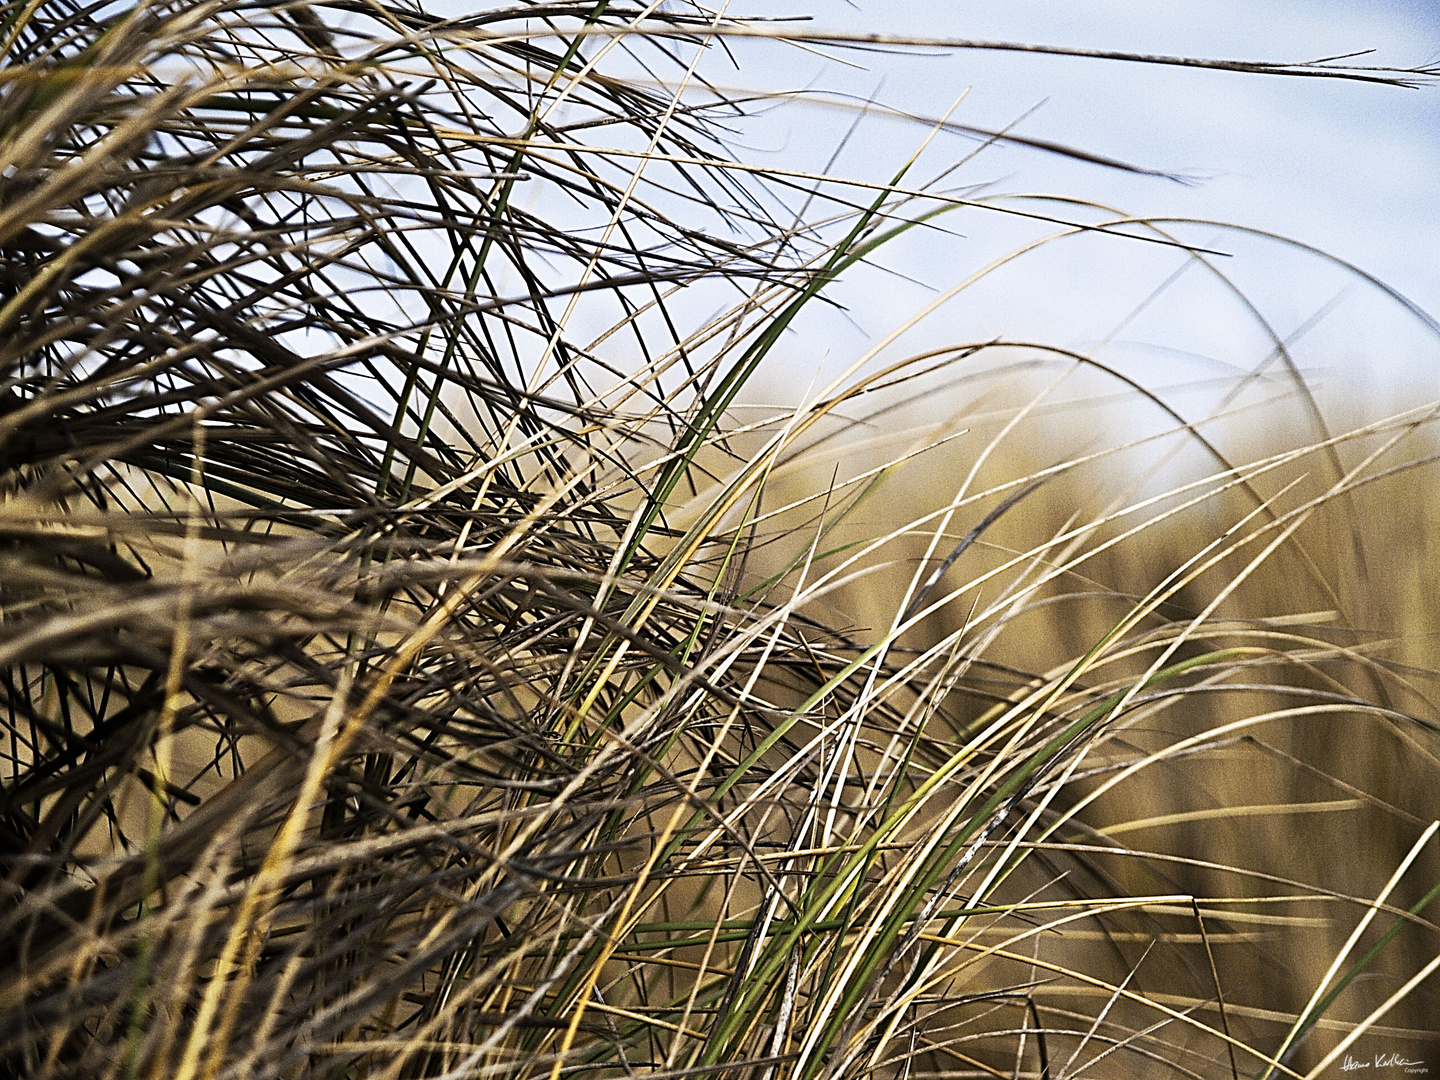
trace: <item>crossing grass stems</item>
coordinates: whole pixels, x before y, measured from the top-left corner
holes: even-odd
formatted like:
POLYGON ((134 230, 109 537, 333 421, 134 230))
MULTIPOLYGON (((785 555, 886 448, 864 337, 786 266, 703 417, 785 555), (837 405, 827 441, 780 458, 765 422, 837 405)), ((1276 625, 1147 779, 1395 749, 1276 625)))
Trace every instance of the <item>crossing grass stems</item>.
MULTIPOLYGON (((1025 212, 1071 232, 1110 228, 1078 206, 959 195, 919 183, 903 160, 881 184, 736 160, 726 139, 753 101, 714 90, 709 65, 731 47, 1013 46, 840 35, 683 5, 540 4, 446 16, 407 3, 30 3, 6 4, 0 24, 0 717, 0 1069, 25 1077, 509 1077, 1318 1076, 1371 1044, 1420 1060, 1435 1029, 1439 791, 1429 575, 1434 405, 1333 430, 1302 379, 1267 409, 1301 415, 1302 434, 1242 455, 1153 390, 1064 345, 987 339, 908 351, 900 334, 785 406, 746 407, 833 287, 910 233, 954 216, 1025 212), (1089 372, 1168 416, 1168 434, 1037 456, 1086 402, 1053 403, 1036 370, 1089 372), (1135 462, 1169 436, 1206 460, 1163 492, 1131 481, 1135 462), (942 424, 905 410, 938 397, 963 402, 942 424)), ((1414 82, 1427 72, 1091 54, 1093 62, 1210 65, 1248 76, 1414 82)), ((1183 244, 1156 224, 1114 244, 1183 244)), ((1128 168, 1081 149, 1042 145, 1100 168, 1128 168)), ((915 124, 915 146, 929 146, 949 120, 915 124)))

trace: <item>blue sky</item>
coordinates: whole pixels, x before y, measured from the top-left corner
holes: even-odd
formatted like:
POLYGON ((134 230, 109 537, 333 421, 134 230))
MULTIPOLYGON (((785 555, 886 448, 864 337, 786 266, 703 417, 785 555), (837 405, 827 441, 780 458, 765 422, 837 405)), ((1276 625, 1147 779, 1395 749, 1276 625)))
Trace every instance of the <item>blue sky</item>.
MULTIPOLYGON (((1421 298, 1440 301, 1440 270, 1425 239, 1440 236, 1440 86, 1408 91, 1350 83, 1189 71, 1088 60, 961 51, 908 58, 836 54, 866 64, 866 72, 814 59, 784 56, 792 80, 865 95, 876 88, 885 103, 934 115, 946 109, 960 90, 970 90, 955 118, 985 126, 1005 126, 1028 114, 1017 130, 1163 170, 1203 176, 1206 181, 1188 192, 1148 181, 1128 182, 1102 170, 1062 168, 1040 155, 1013 162, 1015 177, 1082 186, 1085 192, 1181 208, 1185 212, 1277 228, 1393 272, 1381 276, 1406 276, 1421 298)), ((1284 3, 1267 0, 1173 4, 1105 0, 1083 4, 1004 2, 929 3, 888 0, 884 3, 789 5, 825 26, 1220 58, 1302 60, 1370 47, 1377 51, 1359 62, 1415 66, 1440 62, 1440 5, 1349 0, 1342 3, 1284 3)), ((762 71, 767 84, 778 73, 762 71)))
MULTIPOLYGON (((1029 150, 991 148, 946 181, 988 185, 987 192, 1050 192, 1096 200, 1134 214, 1212 219, 1263 228, 1306 242, 1360 266, 1435 314, 1440 304, 1440 85, 1408 90, 1334 81, 1260 76, 968 50, 902 56, 835 51, 835 60, 771 44, 744 44, 732 85, 810 90, 853 102, 869 97, 922 115, 939 116, 965 93, 953 116, 961 123, 1016 131, 1197 180, 1189 186, 1080 164, 1029 150)), ((1360 63, 1415 66, 1440 62, 1440 7, 1426 3, 1283 3, 1267 0, 1174 4, 1100 0, 1085 4, 1002 2, 766 3, 765 14, 809 13, 817 26, 1237 59, 1299 61, 1374 48, 1360 63)), ((1248 237, 1191 227, 1184 238, 1228 252, 1227 266, 1285 336, 1321 319, 1305 336, 1311 361, 1343 384, 1359 381, 1378 393, 1390 382, 1433 384, 1437 346, 1398 306, 1307 255, 1248 237)), ((1066 252, 1042 253, 914 340, 918 346, 949 335, 1026 332, 1078 346, 1117 329, 1175 268, 1173 260, 1066 242, 1066 252)), ((827 370, 954 280, 1029 234, 967 218, 938 234, 885 253, 890 285, 838 292, 849 310, 852 334, 831 326, 827 370)), ((747 127, 736 152, 747 160, 810 168, 824 167, 855 116, 839 109, 795 106, 775 110, 747 127)), ((1246 332, 1187 281, 1154 310, 1177 327, 1166 346, 1189 342, 1214 362, 1248 364, 1246 332)), ((921 126, 869 118, 830 168, 841 174, 882 180, 925 136, 921 126)), ((941 138, 913 175, 930 175, 970 149, 960 138, 941 138)), ((1129 329, 1152 343, 1160 339, 1140 320, 1129 329)), ((710 77, 724 79, 723 65, 711 64, 710 77)))

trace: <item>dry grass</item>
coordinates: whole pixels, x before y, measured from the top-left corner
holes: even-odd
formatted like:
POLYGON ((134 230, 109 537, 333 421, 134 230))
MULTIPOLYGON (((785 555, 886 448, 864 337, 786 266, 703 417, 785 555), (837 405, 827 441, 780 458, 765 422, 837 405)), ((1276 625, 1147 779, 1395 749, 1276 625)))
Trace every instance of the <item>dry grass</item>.
MULTIPOLYGON (((1318 428, 1302 382, 1287 384, 1304 436, 1246 449, 1218 424, 1179 433, 1206 461, 1153 494, 1154 441, 1065 445, 1056 415, 1107 430, 1073 400, 1053 415, 1032 361, 1086 368, 1088 358, 979 341, 857 368, 804 401, 765 414, 734 407, 830 281, 956 198, 908 190, 904 168, 878 189, 731 165, 714 133, 737 106, 689 94, 705 44, 724 34, 828 42, 827 35, 678 11, 558 4, 438 21, 414 6, 225 4, 86 8, 43 2, 5 7, 0 105, 0 484, 0 689, 5 706, 0 824, 0 1069, 26 1077, 864 1076, 1319 1075, 1350 1045, 1421 1055, 1436 1014, 1437 738, 1430 598, 1433 405, 1333 434, 1318 428), (955 393, 951 417, 884 428, 899 395, 955 393), (624 48, 661 69, 674 94, 620 77, 624 48), (690 318, 695 294, 726 299, 717 316, 690 318)), ((1216 63, 1252 71, 1402 82, 1420 73, 1216 63)))

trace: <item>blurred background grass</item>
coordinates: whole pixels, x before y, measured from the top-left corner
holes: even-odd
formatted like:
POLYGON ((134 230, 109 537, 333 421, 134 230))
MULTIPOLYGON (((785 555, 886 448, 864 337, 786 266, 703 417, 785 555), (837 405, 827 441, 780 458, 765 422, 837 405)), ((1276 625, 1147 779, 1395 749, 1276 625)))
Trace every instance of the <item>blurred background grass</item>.
MULTIPOLYGON (((1089 799, 1121 764, 1192 738, 1193 751, 1151 765, 1094 800, 1053 838, 1085 848, 1073 863, 1058 853, 1007 884, 1011 899, 1172 892, 1226 900, 1201 905, 1234 1036, 1256 1045, 1274 1045, 1308 1000, 1364 913, 1350 898, 1376 896, 1440 811, 1435 724, 1440 614, 1437 592, 1436 408, 1423 405, 1397 418, 1350 399, 1335 403, 1265 387, 1265 399, 1203 425, 1207 448, 1189 431, 1156 438, 1132 423, 1146 403, 1098 393, 1057 402, 1017 350, 991 350, 1005 356, 986 372, 983 355, 893 392, 874 418, 843 425, 774 471, 765 506, 800 505, 765 523, 774 540, 752 553, 747 570, 757 581, 779 572, 807 549, 844 549, 815 561, 816 577, 874 539, 903 529, 890 544, 846 567, 851 576, 820 601, 829 618, 861 641, 876 641, 892 623, 898 599, 1009 495, 1040 485, 987 526, 935 586, 947 598, 900 639, 915 652, 956 647, 976 657, 965 682, 1002 696, 1025 682, 1025 673, 1061 671, 1100 642, 1143 597, 1216 541, 1230 554, 1173 589, 1100 675, 1121 687, 1143 675, 1157 647, 1192 622, 1198 629, 1178 657, 1234 647, 1248 654, 1197 692, 1161 694, 1111 729, 1084 764, 1095 776, 1069 784, 1055 808, 1089 799), (972 492, 927 560, 926 546, 964 482, 972 492), (1313 505, 1302 524, 1263 561, 1249 565, 1285 521, 1313 505), (846 481, 883 469, 872 492, 841 521, 837 512, 863 484, 846 481), (1160 854, 1161 861, 1100 853, 1110 844, 1160 854)), ((1037 954, 1068 969, 1081 970, 1174 1003, 1206 997, 1210 956, 1193 910, 1171 903, 1105 920, 1106 933, 1064 930, 1036 945, 1037 954), (1156 940, 1185 942, 1163 955, 1148 956, 1156 940)), ((1405 925, 1336 1001, 1290 1063, 1304 1072, 1411 975, 1434 930, 1405 925)), ((1440 984, 1432 975, 1361 1044, 1421 1060, 1433 1050, 1440 984)), ((1433 845, 1421 852, 1387 903, 1402 910, 1432 900, 1440 862, 1433 845)), ((1036 999, 1062 1011, 1070 994, 1105 996, 1107 989, 1039 987, 1036 999)), ((1361 954, 1397 923, 1385 915, 1358 939, 1361 954)), ((990 974, 997 985, 1024 983, 1024 964, 990 974)), ((957 708, 960 716, 980 714, 982 700, 957 708)))

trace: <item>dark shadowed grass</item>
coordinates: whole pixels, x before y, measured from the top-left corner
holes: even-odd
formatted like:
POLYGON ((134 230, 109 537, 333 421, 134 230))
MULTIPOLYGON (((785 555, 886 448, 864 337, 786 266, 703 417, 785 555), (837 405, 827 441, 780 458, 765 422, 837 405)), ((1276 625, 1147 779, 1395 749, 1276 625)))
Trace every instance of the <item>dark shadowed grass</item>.
MULTIPOLYGON (((1301 384, 1288 384, 1308 434, 1240 457, 1194 427, 1207 467, 1159 496, 1137 483, 1129 438, 1071 448, 1048 436, 1035 365, 1088 358, 986 341, 864 366, 795 405, 757 415, 734 405, 833 279, 938 212, 1024 212, 1088 231, 1116 226, 1025 201, 980 203, 909 188, 904 161, 887 187, 733 165, 718 135, 739 107, 704 91, 701 59, 728 34, 845 44, 822 32, 602 3, 532 6, 440 20, 411 5, 80 5, 47 2, 4 7, 0 129, 0 576, 3 737, 0 1064, 31 1077, 310 1077, 1306 1075, 1377 1032, 1409 1048, 1435 1014, 1436 740, 1430 611, 1401 568, 1428 566, 1431 407, 1332 434, 1301 384), (894 398, 951 376, 994 384, 945 424, 875 439, 894 398), (693 319, 693 295, 717 298, 714 317, 693 319)), ((1402 81, 1414 73, 1214 62, 1247 72, 1402 81)))

